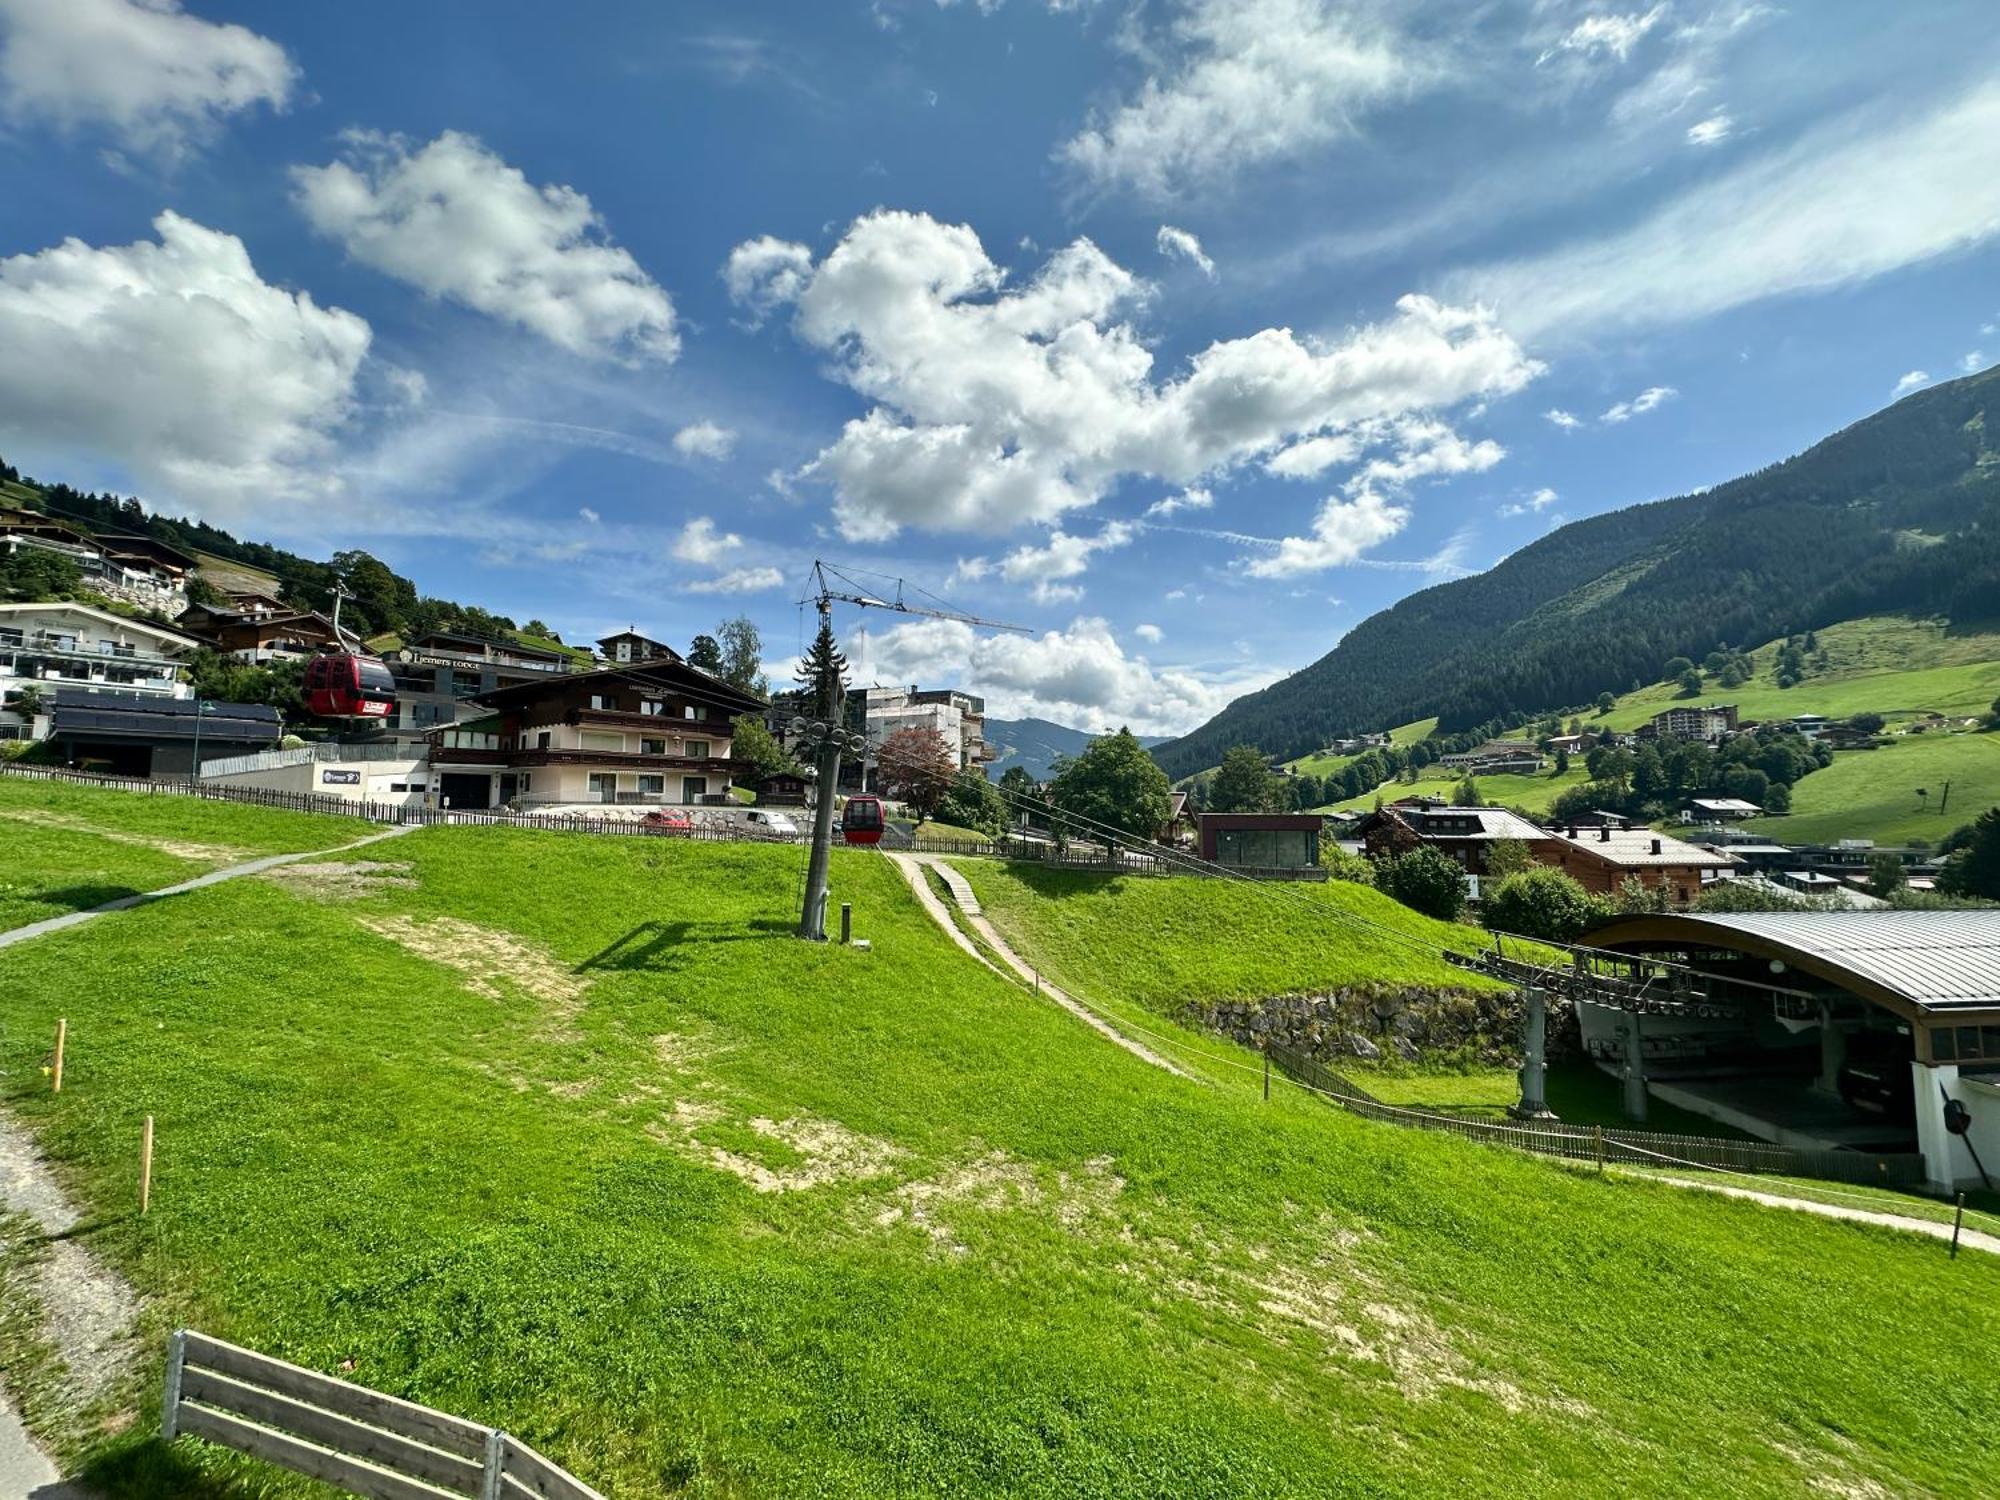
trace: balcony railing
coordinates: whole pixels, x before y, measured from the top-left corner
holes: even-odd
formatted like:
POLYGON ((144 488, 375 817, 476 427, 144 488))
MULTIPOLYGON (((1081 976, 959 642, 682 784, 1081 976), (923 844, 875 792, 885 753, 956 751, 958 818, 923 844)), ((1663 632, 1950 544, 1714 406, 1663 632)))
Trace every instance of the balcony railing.
POLYGON ((690 757, 619 751, 559 748, 539 749, 473 749, 441 744, 432 752, 435 764, 491 766, 513 769, 529 769, 546 766, 615 767, 622 771, 682 771, 733 776, 746 773, 753 768, 749 762, 726 757, 690 757))
POLYGON ((84 641, 78 638, 42 631, 26 632, 16 629, 0 629, 0 650, 29 654, 112 661, 127 661, 171 666, 175 658, 108 641, 84 641))

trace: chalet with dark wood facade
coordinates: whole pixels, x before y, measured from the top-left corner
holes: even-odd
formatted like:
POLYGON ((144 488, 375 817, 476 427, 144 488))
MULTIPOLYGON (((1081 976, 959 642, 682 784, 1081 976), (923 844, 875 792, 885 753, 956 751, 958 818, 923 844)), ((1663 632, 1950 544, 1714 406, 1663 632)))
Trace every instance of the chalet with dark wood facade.
POLYGON ((556 676, 475 694, 470 701, 491 711, 483 718, 433 731, 431 756, 440 796, 459 809, 508 805, 529 810, 600 805, 643 807, 720 800, 748 766, 730 756, 735 716, 764 711, 764 701, 674 657, 556 676))

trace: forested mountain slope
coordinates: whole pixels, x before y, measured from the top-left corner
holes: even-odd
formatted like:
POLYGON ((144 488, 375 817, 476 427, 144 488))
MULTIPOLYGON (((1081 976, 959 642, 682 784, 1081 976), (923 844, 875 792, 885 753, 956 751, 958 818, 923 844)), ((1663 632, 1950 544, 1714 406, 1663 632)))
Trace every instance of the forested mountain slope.
POLYGON ((1472 726, 1514 710, 1533 712, 1576 704, 1653 679, 1669 656, 1699 657, 1724 644, 1743 646, 1846 619, 1908 609, 1965 623, 2000 611, 2000 367, 1912 395, 1787 461, 1704 492, 1627 508, 1565 525, 1482 574, 1423 590, 1365 621, 1314 664, 1234 703, 1203 727, 1154 751, 1171 775, 1184 775, 1218 763, 1225 748, 1243 742, 1284 758, 1309 753, 1329 739, 1437 715, 1441 732, 1472 726))

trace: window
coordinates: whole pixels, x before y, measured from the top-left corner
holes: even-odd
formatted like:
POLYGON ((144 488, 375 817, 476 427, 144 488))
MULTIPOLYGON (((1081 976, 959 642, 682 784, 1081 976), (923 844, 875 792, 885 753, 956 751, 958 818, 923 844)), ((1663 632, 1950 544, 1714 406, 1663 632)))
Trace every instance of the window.
POLYGON ((684 706, 683 715, 685 719, 690 720, 696 719, 698 715, 698 711, 695 705, 690 704, 684 706))
POLYGON ((706 778, 689 776, 682 779, 682 800, 684 804, 694 805, 706 795, 706 778))
POLYGON ((646 716, 664 716, 666 712, 666 705, 663 700, 655 699, 641 699, 638 712, 646 716))
POLYGON ((586 749, 622 753, 625 747, 624 735, 601 731, 583 731, 579 737, 581 746, 586 749))
POLYGON ((616 775, 609 773, 593 773, 588 774, 587 783, 590 796, 601 801, 610 802, 616 799, 616 775))
POLYGON ((537 740, 536 749, 547 750, 551 745, 551 732, 545 730, 537 732, 537 740))
POLYGON ((525 794, 529 792, 531 785, 531 775, 528 773, 522 773, 519 777, 518 786, 521 794, 525 794))
POLYGON ((616 711, 617 707, 615 695, 594 693, 589 697, 589 705, 591 709, 601 711, 616 711))
POLYGON ((666 740, 662 738, 650 738, 642 737, 640 744, 640 754, 662 756, 666 754, 666 740))
POLYGON ((710 743, 705 740, 688 740, 686 747, 686 753, 689 758, 702 759, 708 758, 710 753, 710 743))
POLYGON ((1958 1026, 1955 1031, 1941 1028, 1932 1032, 1933 1055, 1937 1061, 1980 1062, 2000 1062, 2000 1026, 1958 1026))
POLYGON ((638 790, 642 795, 663 796, 665 779, 663 775, 640 774, 638 778, 638 790))

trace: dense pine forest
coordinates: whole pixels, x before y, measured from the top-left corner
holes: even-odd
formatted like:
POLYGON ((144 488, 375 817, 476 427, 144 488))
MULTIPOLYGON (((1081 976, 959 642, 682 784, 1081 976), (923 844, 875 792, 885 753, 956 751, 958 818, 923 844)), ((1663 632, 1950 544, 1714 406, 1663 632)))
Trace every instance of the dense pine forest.
POLYGON ((1330 740, 1437 715, 1441 733, 1560 708, 1654 679, 1663 660, 1769 639, 1872 613, 1912 611, 1969 623, 2000 614, 2000 410, 2000 368, 1919 392, 1780 464, 1705 492, 1627 508, 1566 525, 1484 573, 1424 590, 1369 618, 1314 664, 1231 705, 1205 726, 1153 752, 1177 778, 1217 764, 1226 748, 1243 742, 1285 759, 1310 752, 1330 740))

